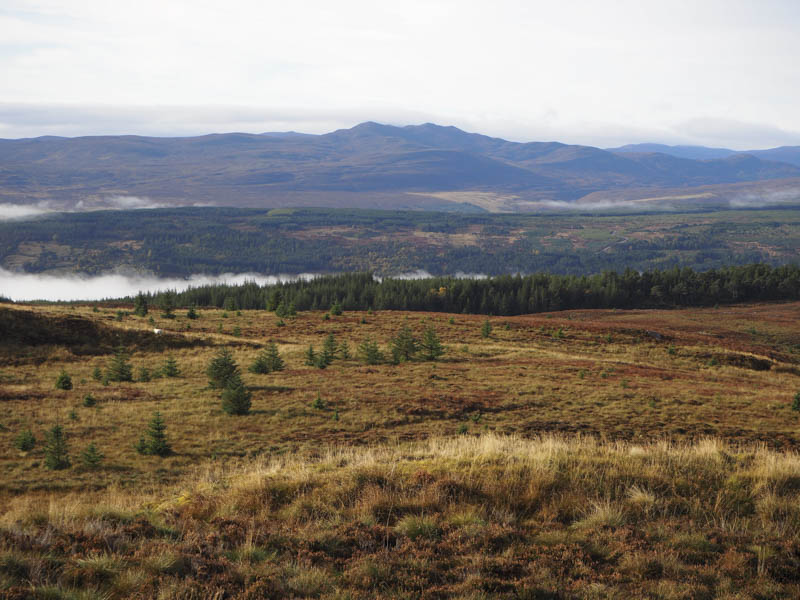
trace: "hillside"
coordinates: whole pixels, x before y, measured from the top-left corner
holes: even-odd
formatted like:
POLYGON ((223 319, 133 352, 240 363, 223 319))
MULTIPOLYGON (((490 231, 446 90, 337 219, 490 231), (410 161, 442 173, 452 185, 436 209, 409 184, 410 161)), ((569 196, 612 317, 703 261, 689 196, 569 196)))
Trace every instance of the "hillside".
MULTIPOLYGON (((547 272, 581 275, 628 268, 639 270, 685 266, 700 270, 756 262, 784 264, 800 261, 800 211, 794 209, 718 211, 634 214, 489 215, 376 210, 183 208, 58 214, 27 221, 0 222, 0 267, 8 271, 59 275, 108 273, 115 270, 183 277, 201 274, 244 273, 281 274, 369 271, 381 275, 397 275, 422 269, 434 275, 452 275, 459 272, 491 274, 547 272)), ((8 285, 0 294, 11 295, 14 275, 3 275, 8 285)))
POLYGON ((642 154, 659 153, 681 158, 696 160, 721 159, 727 158, 737 155, 749 155, 762 160, 782 162, 796 166, 800 166, 800 146, 785 146, 768 149, 740 151, 736 151, 723 148, 712 148, 700 146, 671 146, 662 144, 643 143, 639 144, 631 144, 615 148, 609 148, 608 151, 620 154, 642 154))
POLYGON ((787 152, 762 157, 740 154, 706 160, 693 160, 655 153, 622 154, 591 147, 550 143, 517 143, 432 124, 398 127, 369 122, 323 135, 292 135, 231 133, 182 138, 160 138, 133 136, 108 136, 69 138, 49 137, 0 141, 0 195, 6 201, 27 204, 46 202, 62 208, 104 206, 121 197, 147 198, 149 202, 163 205, 292 206, 331 206, 476 210, 469 200, 444 199, 429 195, 444 192, 485 192, 517 199, 504 210, 518 211, 535 210, 534 202, 549 200, 574 201, 594 192, 635 188, 690 187, 800 178, 800 165, 780 162, 787 152))
POLYGON ((800 303, 677 310, 587 310, 492 318, 485 336, 485 316, 392 312, 303 313, 280 321, 273 313, 199 308, 198 318, 126 315, 132 306, 9 306, 6 322, 85 323, 130 339, 157 338, 152 327, 165 329, 166 348, 130 345, 134 382, 100 381, 113 356, 76 353, 61 338, 53 339, 44 357, 28 337, 1 348, 0 495, 0 593, 3 597, 206 598, 319 597, 520 598, 686 597, 791 598, 799 594, 798 414, 792 407, 800 371, 800 303), (371 338, 383 349, 406 324, 418 338, 431 325, 447 348, 439 359, 363 364, 356 348, 371 338), (220 392, 209 388, 206 368, 212 356, 229 347, 253 396, 249 415, 231 416, 221 411, 220 392), (44 434, 56 423, 63 425, 72 466, 55 472, 44 468, 44 434), (161 411, 172 453, 162 458, 134 450, 155 411, 161 411), (350 357, 336 356, 326 369, 304 364, 306 351, 330 335, 350 348, 350 357), (286 369, 261 375, 247 370, 268 340, 275 340, 286 369), (80 455, 92 441, 104 456, 96 467, 82 466, 80 455), (31 450, 16 450, 18 435, 28 428, 37 441, 31 450), (72 390, 54 390, 53 385, 62 369, 72 377, 72 390), (178 367, 178 376, 159 375, 170 356, 178 367))

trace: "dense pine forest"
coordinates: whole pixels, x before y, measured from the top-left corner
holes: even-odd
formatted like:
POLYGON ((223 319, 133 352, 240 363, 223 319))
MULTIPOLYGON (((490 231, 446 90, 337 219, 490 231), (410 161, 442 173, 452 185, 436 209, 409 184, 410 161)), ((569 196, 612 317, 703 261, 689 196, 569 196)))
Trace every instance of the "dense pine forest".
POLYGON ((541 273, 527 276, 507 275, 488 278, 466 278, 440 277, 420 279, 379 279, 368 273, 343 274, 264 286, 252 282, 241 285, 218 285, 197 287, 178 293, 172 291, 143 296, 150 304, 176 306, 210 306, 231 309, 274 309, 280 314, 290 314, 294 311, 339 308, 346 310, 411 310, 502 315, 514 315, 556 310, 606 308, 649 308, 683 306, 705 306, 738 302, 797 300, 800 296, 800 267, 793 265, 774 267, 762 263, 699 272, 687 267, 641 272, 628 269, 621 273, 612 271, 590 276, 576 276, 541 273))

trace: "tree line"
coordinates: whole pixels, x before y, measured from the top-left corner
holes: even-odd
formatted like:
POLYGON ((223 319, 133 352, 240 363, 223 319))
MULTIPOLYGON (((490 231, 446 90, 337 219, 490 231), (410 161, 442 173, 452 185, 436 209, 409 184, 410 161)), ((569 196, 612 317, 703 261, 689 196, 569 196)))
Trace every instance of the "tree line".
POLYGON ((346 310, 406 310, 501 315, 512 315, 572 309, 617 308, 654 308, 724 304, 742 302, 800 300, 800 267, 794 264, 774 267, 766 264, 750 264, 699 272, 687 267, 639 272, 628 268, 624 272, 608 271, 596 275, 576 276, 544 273, 476 278, 435 277, 422 279, 378 278, 369 273, 350 273, 262 286, 252 281, 239 285, 222 284, 193 287, 181 292, 169 291, 143 295, 147 302, 161 305, 223 307, 227 309, 265 309, 288 315, 300 310, 327 310, 333 306, 346 310))

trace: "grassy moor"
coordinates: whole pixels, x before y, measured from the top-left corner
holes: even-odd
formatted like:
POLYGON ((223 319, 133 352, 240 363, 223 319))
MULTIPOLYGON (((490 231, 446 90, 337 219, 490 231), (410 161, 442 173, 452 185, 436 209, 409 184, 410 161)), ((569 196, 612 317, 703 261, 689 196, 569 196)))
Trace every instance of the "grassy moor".
POLYGON ((0 595, 11 598, 639 598, 794 598, 800 594, 800 409, 800 302, 667 310, 578 310, 509 317, 397 311, 307 311, 280 317, 264 310, 175 309, 169 319, 158 309, 137 317, 131 305, 1 305, 0 322, 7 334, 0 344, 0 595), (227 353, 239 384, 211 385, 209 364, 227 353), (246 394, 244 415, 227 414, 222 397, 241 401, 246 394))

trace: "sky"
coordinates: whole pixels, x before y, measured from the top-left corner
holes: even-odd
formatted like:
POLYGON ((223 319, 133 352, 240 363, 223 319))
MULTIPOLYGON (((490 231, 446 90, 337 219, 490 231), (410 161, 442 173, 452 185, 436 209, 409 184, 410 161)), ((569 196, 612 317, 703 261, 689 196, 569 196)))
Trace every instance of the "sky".
POLYGON ((305 0, 298 2, 263 0, 118 0, 0 0, 0 138, 60 135, 135 134, 165 136, 229 132, 296 131, 322 133, 370 120, 399 125, 432 122, 519 141, 558 141, 608 147, 641 141, 748 149, 800 144, 800 67, 800 3, 795 0, 633 0, 487 1, 457 0, 305 0))

